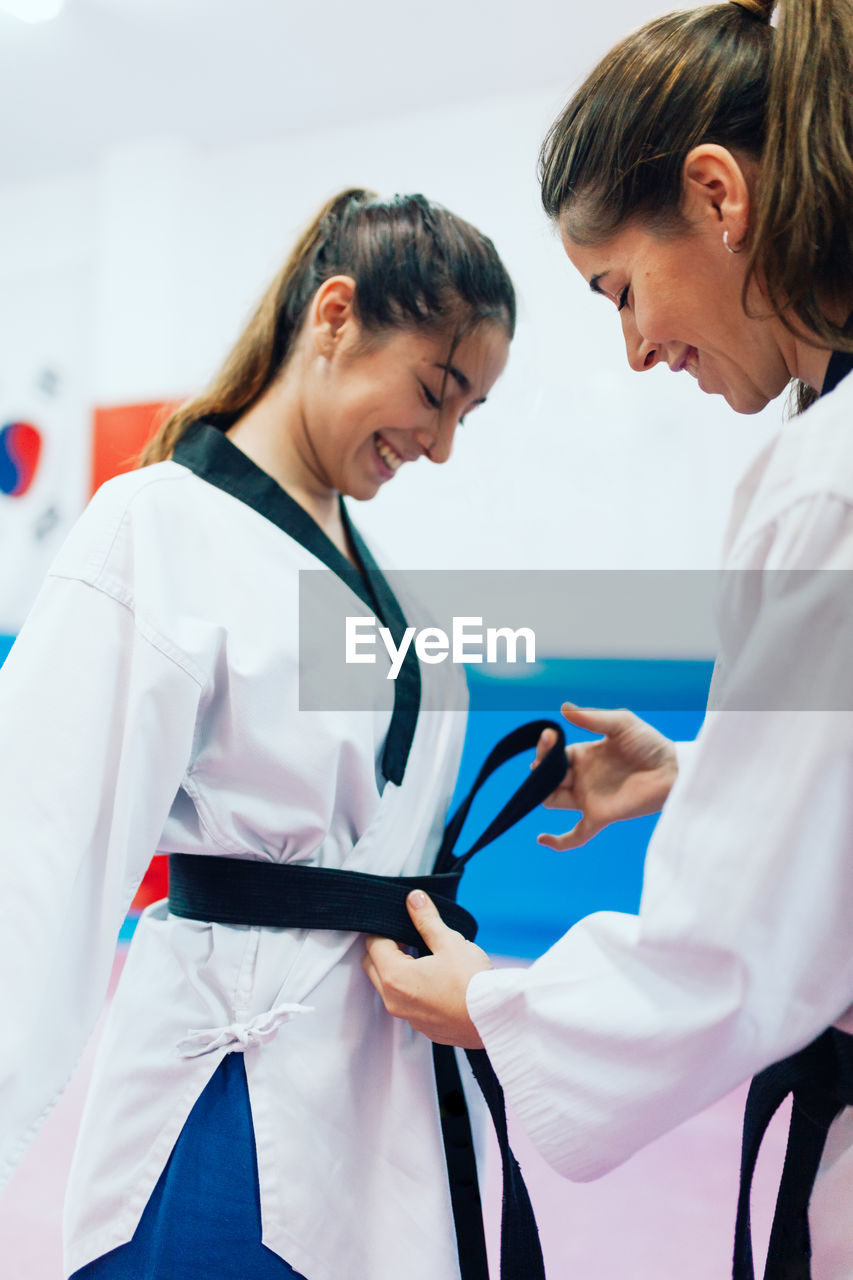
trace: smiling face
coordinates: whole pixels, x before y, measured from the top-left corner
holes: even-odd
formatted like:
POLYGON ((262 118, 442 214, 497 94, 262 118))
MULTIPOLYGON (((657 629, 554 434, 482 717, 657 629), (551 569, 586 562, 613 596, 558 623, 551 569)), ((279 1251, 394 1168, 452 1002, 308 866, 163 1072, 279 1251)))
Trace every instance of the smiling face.
POLYGON ((636 225, 616 233, 609 241, 595 247, 577 246, 565 235, 562 242, 571 261, 590 284, 591 289, 617 306, 629 365, 636 371, 645 371, 664 361, 672 371, 692 374, 703 392, 722 395, 733 409, 742 413, 756 413, 784 390, 792 374, 779 343, 776 325, 746 316, 742 304, 743 269, 739 255, 727 253, 719 231, 715 237, 692 232, 663 237, 636 225))
POLYGON ((666 361, 671 370, 691 374, 705 393, 721 394, 736 412, 757 413, 796 376, 812 381, 807 357, 778 317, 766 318, 767 307, 755 285, 750 294, 750 316, 741 303, 748 254, 727 249, 723 236, 738 251, 747 232, 749 199, 746 175, 728 151, 711 145, 694 150, 685 163, 684 228, 665 235, 640 223, 630 223, 603 242, 592 245, 575 243, 570 236, 571 219, 564 221, 562 240, 569 258, 596 293, 610 300, 618 308, 629 365, 640 372, 666 361))
POLYGON ((403 465, 424 458, 439 464, 449 459, 456 428, 484 400, 506 364, 510 341, 501 324, 483 323, 453 346, 450 336, 425 329, 400 329, 366 337, 351 320, 346 333, 337 334, 333 350, 314 362, 303 403, 305 437, 312 456, 311 466, 316 480, 329 489, 363 500, 372 498, 383 484, 391 481, 403 465))

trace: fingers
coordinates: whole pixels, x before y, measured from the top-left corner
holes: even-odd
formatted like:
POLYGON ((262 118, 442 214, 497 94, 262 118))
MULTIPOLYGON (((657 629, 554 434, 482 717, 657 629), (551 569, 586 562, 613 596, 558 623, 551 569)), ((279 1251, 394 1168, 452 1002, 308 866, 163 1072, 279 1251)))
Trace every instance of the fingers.
MULTIPOLYGON (((366 950, 362 958, 362 967, 374 987, 384 1000, 383 989, 381 979, 378 971, 372 960, 369 950, 366 950)), ((372 940, 368 939, 368 944, 372 940)))
POLYGON ((431 899, 422 890, 414 890, 407 895, 406 903, 411 919, 430 951, 434 954, 449 942, 457 939, 461 936, 445 924, 431 899))
POLYGON ((591 823, 583 817, 573 829, 562 835, 555 835, 548 833, 540 834, 537 838, 537 843, 556 851, 560 852, 581 847, 600 831, 601 827, 591 823))
POLYGON ((441 954, 414 958, 401 951, 394 942, 378 937, 369 937, 366 942, 366 952, 362 962, 365 971, 378 992, 388 1013, 409 1022, 412 1027, 438 1043, 458 1045, 467 1048, 482 1048, 482 1041, 467 1011, 465 996, 468 984, 473 974, 492 967, 489 956, 442 923, 433 904, 425 894, 415 891, 410 896, 410 913, 425 939, 441 947, 441 954))
MULTIPOLYGON (((546 798, 542 803, 544 808, 577 808, 572 791, 573 778, 572 773, 574 747, 566 747, 567 771, 565 776, 557 788, 550 797, 546 798)), ((557 739, 555 731, 547 728, 540 736, 537 746, 536 758, 530 767, 532 771, 537 767, 556 743, 557 739)))
POLYGON ((582 805, 576 797, 573 788, 574 780, 570 763, 566 777, 554 792, 542 802, 542 807, 546 809, 582 809, 582 805))
POLYGON ((398 973, 401 965, 405 965, 406 961, 411 961, 411 957, 394 942, 386 938, 371 936, 366 939, 366 949, 361 964, 370 980, 385 1001, 385 983, 393 980, 393 976, 398 973))
POLYGON ((561 707, 561 713, 571 724, 591 732, 606 735, 614 734, 625 729, 632 718, 632 713, 624 709, 608 709, 582 708, 566 701, 561 707))
POLYGON ((387 938, 376 936, 368 936, 366 942, 367 953, 373 963, 378 967, 394 963, 401 958, 409 959, 407 952, 397 943, 387 938))
POLYGON ((530 765, 531 769, 537 767, 542 761, 555 744, 557 739, 555 731, 551 729, 545 729, 540 736, 537 744, 535 761, 530 765))

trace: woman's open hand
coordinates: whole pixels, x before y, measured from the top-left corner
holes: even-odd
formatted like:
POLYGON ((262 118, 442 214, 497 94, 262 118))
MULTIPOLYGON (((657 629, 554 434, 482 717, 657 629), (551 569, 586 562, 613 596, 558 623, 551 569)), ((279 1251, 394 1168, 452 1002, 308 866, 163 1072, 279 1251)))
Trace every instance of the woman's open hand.
MULTIPOLYGON (((658 812, 662 807, 677 775, 677 759, 673 743, 629 710, 602 710, 581 708, 566 702, 560 710, 571 725, 605 736, 596 741, 574 744, 566 748, 569 768, 563 782, 544 803, 547 808, 577 809, 582 816, 573 829, 562 835, 543 834, 538 837, 539 843, 558 851, 580 847, 612 822, 658 812)), ((535 767, 554 744, 555 736, 552 730, 545 730, 539 739, 535 767)))

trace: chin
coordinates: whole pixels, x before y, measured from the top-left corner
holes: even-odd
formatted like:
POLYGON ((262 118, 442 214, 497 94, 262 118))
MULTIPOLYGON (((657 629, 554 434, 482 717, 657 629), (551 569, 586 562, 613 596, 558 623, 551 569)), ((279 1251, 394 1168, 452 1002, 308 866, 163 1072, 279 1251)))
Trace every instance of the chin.
POLYGON ((753 415, 759 413, 772 401, 782 394, 790 384, 787 376, 780 380, 774 377, 771 381, 766 375, 762 378, 763 386, 749 378, 738 379, 735 386, 727 385, 724 381, 721 392, 729 406, 736 412, 743 415, 753 415), (769 390, 763 388, 768 386, 769 390))
POLYGON ((721 393, 729 406, 736 412, 743 415, 750 415, 758 413, 769 403, 769 398, 754 392, 731 391, 726 390, 721 393))
POLYGON ((731 409, 740 414, 747 415, 756 414, 766 407, 771 397, 764 395, 758 388, 751 384, 732 387, 724 383, 715 387, 706 387, 700 382, 700 389, 707 394, 716 395, 721 395, 731 409))
POLYGON ((715 361, 708 361, 704 367, 700 361, 697 379, 698 388, 705 394, 722 396, 730 408, 738 414, 751 415, 758 413, 765 408, 768 403, 784 390, 784 386, 771 395, 765 394, 749 376, 735 376, 732 383, 717 366, 715 361), (707 383, 703 375, 708 375, 707 383))
POLYGON ((340 491, 342 495, 353 500, 362 502, 369 501, 375 498, 382 486, 379 482, 363 482, 362 483, 345 486, 340 491))

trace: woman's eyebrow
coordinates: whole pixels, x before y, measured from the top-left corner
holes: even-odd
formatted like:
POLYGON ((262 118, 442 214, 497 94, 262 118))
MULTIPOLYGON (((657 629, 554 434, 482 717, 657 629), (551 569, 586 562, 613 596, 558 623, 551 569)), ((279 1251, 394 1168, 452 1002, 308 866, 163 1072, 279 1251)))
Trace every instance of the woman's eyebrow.
POLYGON ((471 385, 469 380, 463 372, 453 365, 438 362, 433 366, 453 376, 463 393, 467 393, 471 390, 471 385))
MULTIPOLYGON (((463 372, 453 365, 438 362, 433 366, 453 376, 464 394, 468 394, 471 389, 471 384, 469 379, 463 372)), ((474 405, 480 405, 486 403, 486 397, 481 397, 474 402, 474 405)))

